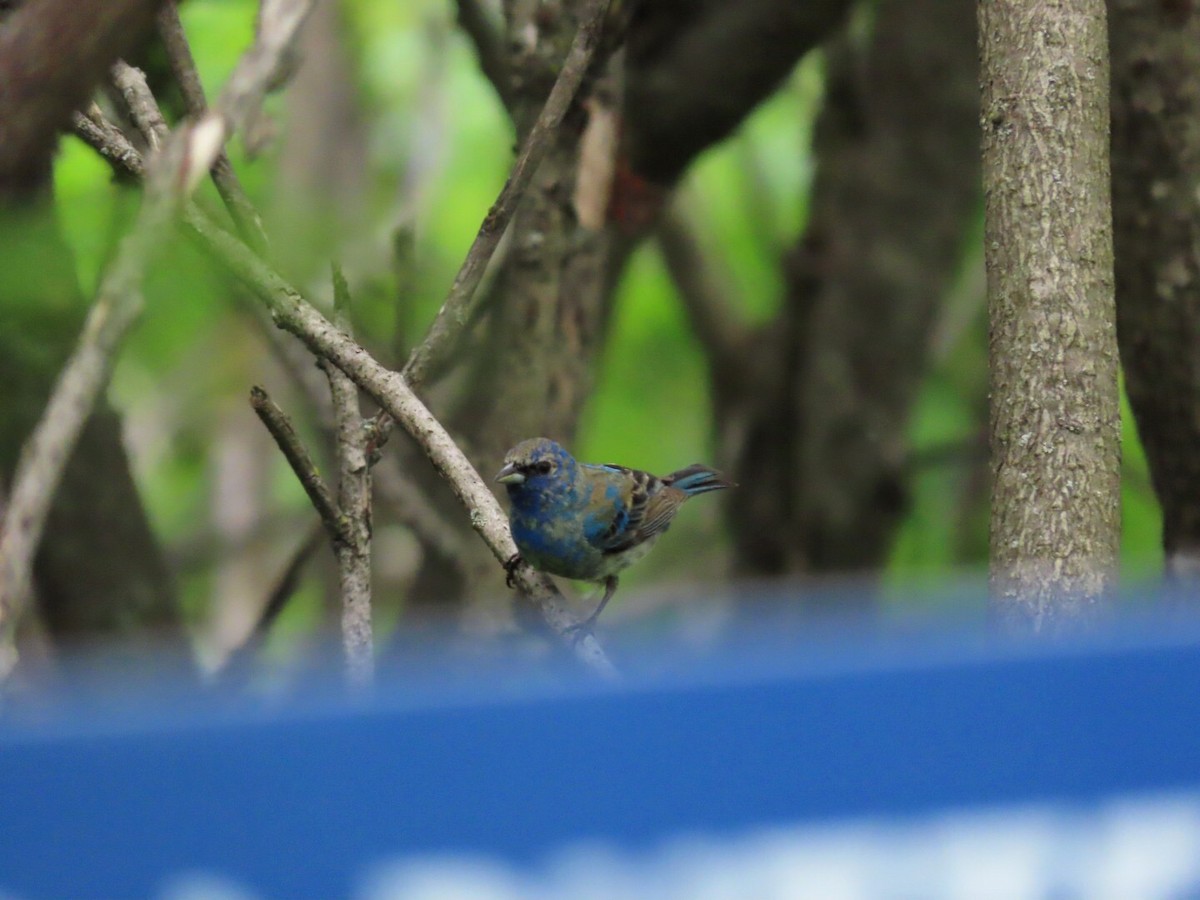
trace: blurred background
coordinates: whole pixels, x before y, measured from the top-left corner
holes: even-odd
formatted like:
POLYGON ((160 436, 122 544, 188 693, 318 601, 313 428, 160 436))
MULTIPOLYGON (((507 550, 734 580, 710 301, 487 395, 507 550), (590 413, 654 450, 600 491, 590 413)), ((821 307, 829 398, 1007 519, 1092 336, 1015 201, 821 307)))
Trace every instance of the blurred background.
MULTIPOLYGON (((454 362, 431 381, 426 397, 488 478, 509 445, 540 433, 567 443, 579 459, 667 472, 699 460, 725 468, 742 487, 688 506, 653 554, 629 572, 605 622, 669 620, 713 579, 782 579, 798 603, 820 608, 831 580, 856 579, 851 606, 899 613, 939 611, 980 614, 982 593, 940 589, 985 577, 987 549, 986 327, 978 176, 975 15, 886 3, 820 3, 774 27, 790 36, 783 52, 766 39, 708 53, 709 32, 737 33, 738 21, 700 27, 701 13, 654 3, 664 21, 635 20, 622 75, 626 92, 614 198, 629 178, 661 224, 646 229, 639 213, 610 213, 597 236, 581 239, 559 219, 517 220, 481 291, 482 299, 454 362), (688 109, 687 83, 708 78, 727 109, 688 109), (566 235, 554 259, 525 240, 548 223, 566 235), (657 120, 704 123, 694 139, 663 142, 657 120), (708 61, 699 75, 678 62, 699 52, 708 61), (763 71, 742 78, 737 68, 761 57, 763 71), (554 265, 566 275, 538 295, 554 265)), ((301 64, 285 91, 268 99, 269 133, 258 153, 231 143, 233 167, 264 218, 275 266, 311 298, 329 303, 329 261, 339 259, 351 284, 355 334, 381 360, 399 366, 427 329, 512 163, 514 148, 551 82, 505 30, 499 8, 470 4, 523 75, 505 100, 479 64, 486 48, 449 0, 350 0, 319 4, 302 37, 301 64)), ((182 238, 149 275, 146 314, 121 355, 111 390, 136 482, 190 641, 209 665, 242 643, 317 521, 306 496, 247 403, 249 386, 261 383, 295 420, 327 473, 331 454, 309 399, 255 320, 244 289, 182 238)), ((379 487, 374 525, 376 638, 447 615, 479 634, 512 629, 502 573, 466 526, 466 515, 402 434, 384 452, 420 499, 419 509, 379 487)), ((67 135, 54 162, 54 199, 84 297, 90 297, 139 198, 87 145, 67 135)), ((188 0, 179 10, 207 91, 214 97, 253 36, 257 4, 248 0, 188 0)), ((1127 586, 1161 571, 1160 515, 1128 409, 1124 414, 1122 574, 1127 586)), ((270 637, 270 652, 288 655, 336 615, 336 575, 323 545, 312 556, 270 637)), ((525 214, 551 199, 563 158, 573 165, 583 124, 576 113, 536 184, 525 214)), ((166 108, 180 105, 153 44, 140 55, 166 108)), ((575 27, 568 21, 539 23, 560 55, 575 27)), ((26 632, 87 633, 53 614, 26 632)), ((588 126, 601 122, 606 83, 598 76, 588 126)), ((102 548, 108 571, 127 561, 102 548)))
MULTIPOLYGON (((1013 641, 985 625, 989 504, 988 375, 975 4, 927 0, 612 0, 600 56, 558 128, 448 352, 432 363, 418 392, 489 483, 509 447, 536 434, 560 440, 580 458, 667 473, 697 461, 721 467, 739 486, 686 506, 655 551, 626 574, 597 631, 626 680, 596 679, 506 586, 503 572, 421 450, 398 428, 375 465, 372 568, 376 690, 347 695, 335 635, 341 608, 334 555, 308 498, 247 400, 260 385, 286 410, 329 481, 336 475, 327 384, 308 350, 271 324, 252 292, 182 233, 147 273, 145 310, 67 469, 34 567, 35 597, 17 632, 21 666, 0 697, 0 896, 220 896, 1183 897, 1200 886, 1200 796, 1197 787, 1199 631, 1158 592, 1166 544, 1186 565, 1200 518, 1191 484, 1193 405, 1187 265, 1126 277, 1126 367, 1167 511, 1167 530, 1123 394, 1121 581, 1130 614, 1061 640, 1013 641), (247 692, 239 665, 197 692, 192 656, 209 672, 260 652, 271 674, 247 692), (188 663, 179 670, 143 650, 155 638, 188 663), (100 643, 96 656, 60 650, 100 643)), ((331 0, 315 4, 288 77, 228 155, 265 228, 264 261, 332 315, 331 262, 346 272, 354 337, 392 369, 421 344, 555 79, 588 3, 541 0, 331 0)), ((140 188, 70 133, 27 183, 0 167, 0 436, 6 483, 140 202, 140 188)), ((256 1, 186 0, 177 9, 210 100, 255 38, 256 1)), ((1150 73, 1133 27, 1114 30, 1115 123, 1137 138, 1185 133, 1186 102, 1140 108, 1150 73)), ((187 110, 162 41, 152 31, 130 51, 173 125, 187 110)), ((1186 3, 1118 6, 1186 58, 1200 42, 1179 39, 1186 3)), ((58 8, 45 33, 72 36, 77 12, 157 6, 140 1, 0 3, 0 15, 58 8)), ((1125 204, 1123 221, 1133 262, 1175 251, 1138 203, 1125 204)), ((1157 146, 1127 155, 1117 185, 1146 202, 1142 164, 1173 168, 1177 159, 1157 146)), ((140 138, 118 93, 102 82, 96 103, 136 143, 140 138)), ((252 245, 206 182, 196 203, 252 245)), ((0 19, 0 115, 16 94, 5 80, 10 19, 0 19)), ((1154 212, 1186 249, 1190 219, 1154 212)), ((562 584, 581 613, 595 601, 562 584)), ((68 73, 78 58, 49 54, 68 73)))

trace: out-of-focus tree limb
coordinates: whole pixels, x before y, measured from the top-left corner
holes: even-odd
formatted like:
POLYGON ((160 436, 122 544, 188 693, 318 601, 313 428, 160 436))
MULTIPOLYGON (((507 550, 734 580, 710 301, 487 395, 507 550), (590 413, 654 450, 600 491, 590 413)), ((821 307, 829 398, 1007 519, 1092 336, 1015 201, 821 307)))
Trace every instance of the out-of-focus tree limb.
POLYGON ((635 6, 627 37, 624 118, 629 166, 638 176, 660 184, 671 184, 701 151, 731 133, 751 109, 776 88, 804 54, 821 43, 845 17, 851 0, 740 0, 737 4, 712 0, 642 0, 635 6))
POLYGON ((503 189, 484 220, 442 306, 422 343, 415 348, 403 370, 406 379, 416 390, 421 387, 429 370, 438 364, 467 320, 469 305, 491 258, 516 210, 518 203, 552 145, 552 139, 566 115, 591 64, 603 31, 609 0, 588 0, 582 12, 581 23, 552 89, 531 129, 524 139, 523 146, 503 189))
POLYGON ((967 227, 979 201, 977 58, 974 11, 969 4, 944 5, 935 0, 882 0, 875 9, 873 30, 864 45, 843 36, 829 48, 830 70, 826 101, 816 132, 817 169, 806 230, 786 264, 787 299, 779 320, 758 332, 743 360, 749 387, 730 396, 714 390, 720 444, 735 457, 732 467, 740 488, 729 497, 738 569, 758 575, 871 569, 881 565, 905 508, 908 418, 918 385, 927 368, 930 338, 939 305, 957 268, 967 227))
POLYGON ((511 90, 511 77, 505 55, 498 22, 493 22, 480 0, 456 0, 457 20, 459 25, 471 40, 475 48, 480 68, 497 93, 506 108, 510 107, 512 101, 511 90))
MULTIPOLYGON (((50 179, 57 130, 65 125, 71 110, 83 104, 112 61, 134 45, 148 26, 156 2, 90 0, 55 2, 30 0, 0 20, 0 264, 0 289, 5 301, 0 317, 0 402, 6 411, 0 434, 0 455, 6 475, 11 475, 21 443, 34 426, 87 312, 75 275, 74 258, 55 221, 50 179)), ((50 635, 58 639, 125 633, 132 627, 154 629, 161 640, 181 640, 172 582, 140 501, 122 442, 120 418, 102 401, 85 425, 48 514, 53 540, 42 542, 35 563, 39 611, 50 635)))
POLYGON ((40 186, 48 173, 58 131, 66 125, 72 112, 85 105, 94 86, 100 81, 109 65, 129 48, 148 30, 161 0, 27 0, 0 23, 0 197, 12 199, 40 186))
MULTIPOLYGON (((330 360, 388 412, 416 441, 470 513, 470 523, 499 561, 505 562, 517 552, 499 503, 447 432, 409 388, 400 373, 388 369, 325 318, 261 258, 191 205, 184 211, 184 228, 264 302, 276 323, 302 340, 316 355, 330 360)), ((553 583, 524 564, 515 569, 516 586, 534 603, 548 627, 572 645, 576 656, 598 673, 611 677, 616 672, 598 642, 589 634, 575 641, 570 627, 576 622, 553 583)), ((135 170, 141 166, 121 143, 100 152, 109 161, 127 160, 135 170)), ((113 134, 77 118, 78 132, 89 140, 104 141, 113 134)))
POLYGON ((167 157, 151 184, 133 230, 121 243, 118 254, 104 278, 77 347, 62 372, 39 423, 27 441, 13 479, 13 488, 0 530, 0 644, 10 639, 28 594, 33 560, 59 480, 100 393, 107 384, 120 344, 142 310, 141 281, 146 268, 169 234, 177 200, 173 189, 178 170, 185 164, 185 143, 180 141, 172 157, 167 157))
POLYGON ((1163 515, 1163 542, 1168 573, 1195 584, 1200 578, 1200 408, 1200 191, 1200 15, 1191 4, 1127 0, 1108 0, 1111 65, 1113 219, 1118 337, 1126 387, 1163 515))
MULTIPOLYGON (((256 111, 267 81, 275 75, 280 60, 293 41, 313 0, 281 0, 273 5, 256 41, 231 76, 215 113, 172 134, 147 173, 147 190, 134 229, 122 241, 116 258, 105 276, 76 349, 63 370, 45 411, 22 451, 0 537, 0 642, 9 640, 30 588, 30 571, 54 493, 84 425, 110 375, 118 347, 141 310, 141 282, 146 267, 165 241, 176 210, 209 167, 233 128, 243 125, 256 111)), ((0 42, 18 19, 19 13, 6 23, 0 42)))
MULTIPOLYGON (((177 0, 163 0, 157 19, 157 29, 166 49, 170 68, 183 96, 186 109, 190 115, 199 116, 207 110, 208 106, 204 90, 179 16, 177 0)), ((267 242, 260 217, 246 196, 233 170, 226 153, 223 149, 218 155, 212 167, 213 182, 244 240, 259 253, 265 252, 267 242)))

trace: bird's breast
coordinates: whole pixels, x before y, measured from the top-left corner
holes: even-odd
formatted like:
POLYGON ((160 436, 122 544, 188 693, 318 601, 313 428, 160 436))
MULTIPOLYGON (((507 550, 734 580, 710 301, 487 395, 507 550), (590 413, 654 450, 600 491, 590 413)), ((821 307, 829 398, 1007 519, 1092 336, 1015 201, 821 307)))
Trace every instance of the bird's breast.
POLYGON ((511 518, 512 535, 522 555, 534 568, 560 576, 585 580, 597 578, 595 568, 601 557, 600 552, 587 541, 583 531, 583 517, 572 514, 542 514, 529 516, 518 513, 511 518))

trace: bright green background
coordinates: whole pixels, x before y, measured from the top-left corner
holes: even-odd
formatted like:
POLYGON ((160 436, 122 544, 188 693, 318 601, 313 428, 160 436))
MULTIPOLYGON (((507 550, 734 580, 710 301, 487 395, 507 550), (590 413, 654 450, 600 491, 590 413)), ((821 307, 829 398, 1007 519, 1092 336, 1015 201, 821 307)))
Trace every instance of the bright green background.
MULTIPOLYGON (((368 135, 370 194, 363 219, 347 225, 334 246, 315 256, 351 258, 355 247, 385 242, 418 149, 426 172, 416 206, 417 294, 398 314, 388 300, 386 272, 372 277, 386 289, 360 292, 359 318, 370 328, 374 346, 386 347, 397 314, 410 334, 420 334, 442 298, 511 161, 513 134, 493 93, 476 68, 472 48, 454 27, 451 2, 361 0, 341 4, 349 13, 344 43, 355 71, 368 135)), ((214 428, 227 415, 250 417, 244 403, 249 386, 263 377, 262 346, 233 314, 230 288, 183 241, 151 279, 148 312, 122 358, 112 392, 137 432, 137 468, 153 518, 172 548, 194 541, 208 511, 214 428)), ((821 61, 812 58, 733 138, 701 157, 684 185, 699 234, 735 287, 730 301, 751 322, 769 320, 781 297, 779 259, 804 222, 806 191, 814 171, 808 143, 821 89, 821 61)), ((648 245, 636 255, 622 288, 611 342, 604 353, 596 393, 585 414, 577 456, 662 471, 712 457, 706 369, 657 253, 648 245)), ((964 530, 959 511, 968 468, 961 454, 949 454, 915 478, 913 508, 893 551, 886 577, 898 598, 914 583, 930 586, 985 567, 987 513, 981 507, 964 530)), ((967 442, 981 430, 977 414, 986 385, 986 340, 976 257, 967 258, 953 301, 964 306, 969 324, 926 381, 911 426, 917 453, 967 442)), ((59 158, 56 184, 64 225, 77 252, 81 281, 90 290, 134 201, 111 185, 107 167, 75 139, 66 139, 59 158)), ((719 570, 725 545, 716 504, 701 501, 688 509, 654 554, 629 573, 628 584, 697 580, 719 570)), ((210 95, 215 95, 251 37, 255 4, 245 0, 189 0, 181 11, 210 95)), ((1122 560, 1126 582, 1151 576, 1161 565, 1158 512, 1139 445, 1126 407, 1122 560)), ((264 210, 272 206, 277 180, 271 154, 248 163, 236 143, 230 150, 241 179, 264 210)), ((299 487, 280 460, 269 490, 280 509, 297 518, 310 515, 299 487)), ((203 568, 193 567, 183 582, 197 604, 210 587, 203 568)), ((287 103, 275 97, 268 103, 286 135, 287 103)), ((978 244, 979 233, 964 236, 964 245, 978 244)), ((314 608, 316 587, 309 586, 309 610, 314 608)))

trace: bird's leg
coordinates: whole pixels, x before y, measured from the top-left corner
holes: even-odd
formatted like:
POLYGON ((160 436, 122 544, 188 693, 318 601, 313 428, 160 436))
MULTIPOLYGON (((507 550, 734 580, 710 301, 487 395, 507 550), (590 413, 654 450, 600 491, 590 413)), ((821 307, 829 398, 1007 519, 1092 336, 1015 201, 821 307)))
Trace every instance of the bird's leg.
POLYGON ((585 619, 568 627, 565 632, 578 632, 582 635, 590 632, 599 616, 617 589, 618 577, 612 574, 605 579, 605 592, 597 608, 585 619))
POLYGON ((516 569, 523 561, 520 553, 516 553, 503 563, 503 567, 506 573, 506 587, 510 588, 514 588, 515 575, 516 569))

